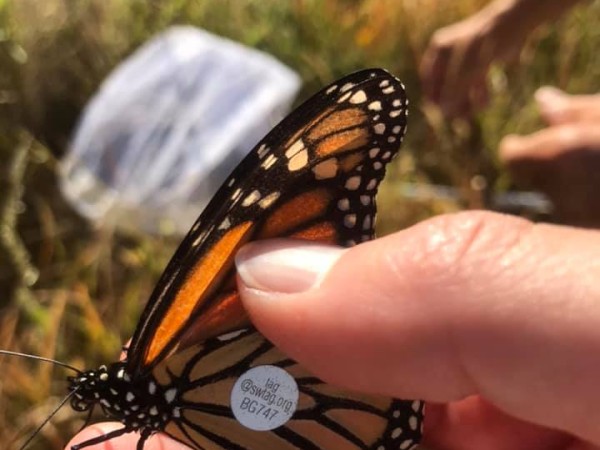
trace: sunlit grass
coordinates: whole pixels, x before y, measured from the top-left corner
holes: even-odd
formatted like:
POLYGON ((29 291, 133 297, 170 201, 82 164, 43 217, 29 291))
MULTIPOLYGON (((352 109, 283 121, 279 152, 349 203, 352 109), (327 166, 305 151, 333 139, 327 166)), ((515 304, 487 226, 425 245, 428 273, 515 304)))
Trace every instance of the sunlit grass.
MULTIPOLYGON (((120 235, 108 230, 95 230, 75 214, 63 200, 56 186, 55 164, 65 150, 80 111, 111 69, 153 34, 172 24, 193 24, 273 54, 300 73, 305 82, 299 100, 335 78, 364 67, 383 66, 399 76, 406 84, 412 107, 405 151, 390 171, 379 199, 379 230, 385 234, 432 215, 472 207, 485 207, 484 193, 474 188, 473 177, 482 176, 490 190, 511 188, 511 182, 496 160, 496 145, 506 133, 528 133, 541 126, 531 96, 541 84, 553 84, 573 93, 597 91, 600 69, 597 51, 600 46, 600 2, 587 3, 563 20, 535 32, 521 55, 520 66, 495 67, 489 76, 493 95, 490 107, 471 122, 447 123, 421 104, 417 67, 430 34, 438 27, 460 19, 487 2, 480 0, 439 1, 435 0, 299 0, 284 2, 273 0, 173 0, 169 1, 121 0, 0 0, 0 209, 19 221, 8 229, 0 223, 0 286, 4 294, 0 299, 0 347, 30 352, 86 367, 115 358, 122 342, 131 334, 141 308, 178 239, 120 235), (402 195, 402 181, 445 184, 459 188, 463 198, 450 200, 407 201, 402 195), (25 163, 22 172, 14 168, 20 157, 25 163), (23 244, 21 257, 11 246, 23 244), (40 273, 36 283, 26 274, 40 273)), ((64 372, 36 362, 0 359, 0 440, 4 443, 23 438, 42 420, 64 391, 64 372)), ((66 407, 31 449, 59 449, 79 424, 66 407)))

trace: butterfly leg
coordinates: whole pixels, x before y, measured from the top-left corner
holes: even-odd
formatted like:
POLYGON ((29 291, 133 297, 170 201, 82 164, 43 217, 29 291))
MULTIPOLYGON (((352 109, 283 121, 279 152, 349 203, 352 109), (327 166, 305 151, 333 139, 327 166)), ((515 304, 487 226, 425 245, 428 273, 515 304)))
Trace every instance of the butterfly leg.
POLYGON ((144 446, 145 443, 150 436, 151 434, 151 432, 147 432, 145 429, 144 431, 142 431, 141 435, 137 443, 136 450, 143 450, 144 446))
POLYGON ((112 439, 127 433, 131 432, 132 430, 126 427, 118 429, 91 439, 85 441, 79 444, 72 445, 70 450, 79 450, 83 448, 98 444, 112 439))

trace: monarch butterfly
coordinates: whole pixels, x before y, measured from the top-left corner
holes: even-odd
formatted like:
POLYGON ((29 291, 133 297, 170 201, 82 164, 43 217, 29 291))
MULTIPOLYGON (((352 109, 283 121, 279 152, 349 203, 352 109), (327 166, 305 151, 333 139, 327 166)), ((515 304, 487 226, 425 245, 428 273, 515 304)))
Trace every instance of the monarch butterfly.
POLYGON ((253 329, 243 309, 236 290, 234 256, 237 250, 248 241, 276 237, 289 237, 349 246, 374 238, 375 196, 386 166, 398 150, 406 128, 407 101, 402 83, 383 69, 369 69, 346 76, 317 93, 274 128, 235 169, 184 238, 158 282, 141 317, 123 361, 70 376, 69 395, 72 408, 90 412, 99 405, 106 415, 123 423, 122 428, 73 446, 71 450, 79 450, 134 431, 140 434, 136 450, 143 450, 147 438, 161 431, 197 450, 339 450, 344 449, 379 450, 413 448, 420 440, 423 406, 421 401, 407 401, 349 392, 322 382, 287 357, 253 329), (277 427, 269 428, 271 419, 277 414, 289 416, 277 427), (279 370, 292 379, 284 396, 279 370), (268 379, 252 378, 250 371, 265 370, 268 379), (260 426, 248 425, 238 417, 242 412, 260 426))

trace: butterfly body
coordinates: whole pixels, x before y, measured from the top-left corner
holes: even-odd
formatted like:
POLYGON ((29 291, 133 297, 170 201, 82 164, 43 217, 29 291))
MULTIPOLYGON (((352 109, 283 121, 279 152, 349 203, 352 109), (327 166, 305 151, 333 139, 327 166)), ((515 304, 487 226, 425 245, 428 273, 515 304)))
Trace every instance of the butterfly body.
POLYGON ((122 422, 129 431, 139 431, 142 436, 148 436, 156 432, 163 430, 168 422, 180 414, 178 406, 178 389, 175 383, 164 385, 157 382, 151 374, 135 379, 128 373, 124 362, 118 362, 107 366, 101 366, 96 370, 90 370, 69 379, 70 383, 69 390, 74 393, 71 402, 72 409, 82 412, 87 411, 99 405, 107 417, 122 422))
POLYGON ((351 246, 374 238, 375 196, 387 164, 397 152, 406 128, 407 101, 402 83, 383 69, 370 69, 346 76, 316 94, 273 129, 238 166, 199 217, 169 263, 148 302, 122 362, 78 375, 69 381, 73 409, 88 412, 98 404, 109 417, 123 423, 123 428, 71 447, 77 450, 135 431, 141 435, 136 449, 141 450, 152 433, 163 432, 196 450, 369 450, 410 449, 419 442, 424 403, 350 392, 324 383, 285 355, 252 328, 237 293, 234 255, 247 241, 282 237, 311 240, 334 245, 351 246), (269 375, 267 382, 251 379, 251 369, 291 378, 288 388, 297 394, 292 400, 275 391, 282 384, 269 375), (257 390, 240 392, 235 397, 237 382, 251 380, 257 390), (270 428, 271 418, 289 413, 283 422, 270 428), (239 421, 240 414, 251 419, 248 426, 239 421))

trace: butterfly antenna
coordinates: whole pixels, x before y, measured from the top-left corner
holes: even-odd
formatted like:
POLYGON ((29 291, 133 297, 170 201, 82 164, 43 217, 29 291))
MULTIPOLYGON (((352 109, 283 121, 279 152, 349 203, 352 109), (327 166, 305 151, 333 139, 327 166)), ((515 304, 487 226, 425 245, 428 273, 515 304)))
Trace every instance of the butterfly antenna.
POLYGON ((0 355, 16 356, 19 357, 31 359, 39 361, 51 363, 71 370, 75 372, 80 375, 84 372, 68 364, 52 359, 34 355, 17 352, 10 351, 6 350, 0 350, 0 355))
POLYGON ((77 391, 77 389, 75 389, 69 393, 59 404, 51 413, 36 429, 27 439, 23 445, 18 450, 24 450, 39 433, 42 429, 56 414, 70 399, 77 391))

